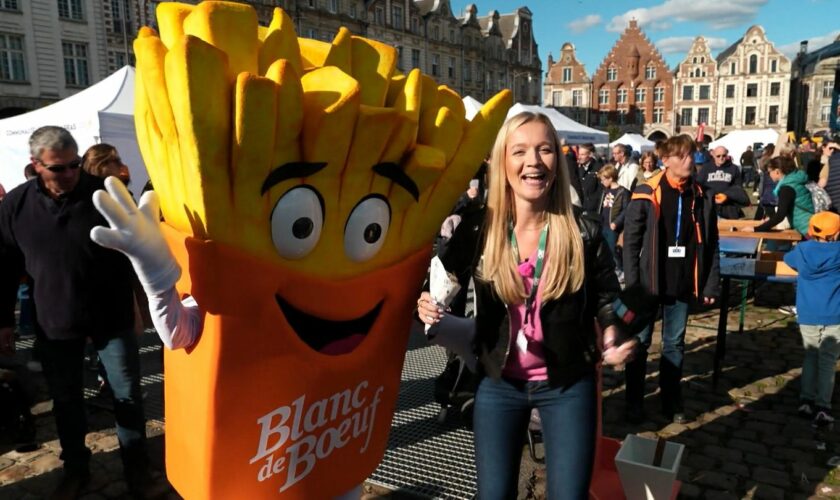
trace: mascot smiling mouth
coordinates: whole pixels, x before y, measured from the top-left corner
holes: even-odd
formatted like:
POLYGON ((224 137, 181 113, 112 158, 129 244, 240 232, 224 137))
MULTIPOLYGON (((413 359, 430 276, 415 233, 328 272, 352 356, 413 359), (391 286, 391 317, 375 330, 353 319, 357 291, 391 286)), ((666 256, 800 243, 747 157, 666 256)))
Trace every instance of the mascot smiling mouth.
POLYGON ((361 317, 344 321, 335 321, 322 319, 303 312, 293 306, 282 298, 279 294, 275 294, 276 301, 290 326, 304 343, 317 352, 328 355, 340 355, 350 353, 364 340, 376 321, 382 308, 383 302, 381 301, 372 309, 361 317))

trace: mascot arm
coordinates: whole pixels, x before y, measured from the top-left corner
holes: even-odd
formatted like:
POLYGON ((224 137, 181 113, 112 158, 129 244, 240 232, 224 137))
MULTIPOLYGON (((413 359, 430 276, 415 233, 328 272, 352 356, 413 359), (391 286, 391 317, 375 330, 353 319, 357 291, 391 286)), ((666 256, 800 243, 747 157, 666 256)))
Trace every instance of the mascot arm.
POLYGON ((194 298, 190 296, 182 301, 179 299, 177 290, 173 287, 163 292, 149 296, 149 308, 152 320, 159 336, 164 345, 170 350, 190 347, 194 344, 202 327, 201 319, 203 314, 194 298))

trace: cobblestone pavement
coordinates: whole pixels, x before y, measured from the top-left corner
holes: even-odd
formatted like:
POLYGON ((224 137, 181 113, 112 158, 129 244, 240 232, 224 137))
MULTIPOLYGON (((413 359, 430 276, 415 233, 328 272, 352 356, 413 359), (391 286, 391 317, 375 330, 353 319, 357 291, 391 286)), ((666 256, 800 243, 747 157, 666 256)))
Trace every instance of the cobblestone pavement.
MULTIPOLYGON (((620 439, 630 433, 664 437, 687 446, 679 476, 683 483, 681 498, 769 498, 773 499, 840 498, 840 469, 827 465, 831 458, 840 454, 840 436, 831 429, 818 431, 796 416, 802 356, 801 340, 794 319, 775 310, 780 305, 793 303, 791 286, 763 284, 747 305, 744 333, 737 333, 738 307, 730 311, 727 353, 719 386, 713 391, 711 382, 718 309, 691 314, 686 342, 684 397, 690 422, 684 425, 672 424, 657 415, 659 406, 656 381, 658 345, 651 348, 646 406, 650 421, 635 427, 624 422, 623 374, 609 370, 604 372, 604 433, 620 439)), ((0 499, 34 499, 46 497, 61 477, 55 428, 42 377, 37 374, 30 378, 39 403, 35 406, 38 450, 17 453, 14 443, 0 442, 0 499)), ((88 390, 90 433, 87 440, 93 451, 91 484, 85 489, 84 499, 122 498, 126 496, 112 414, 108 404, 88 390)), ((142 337, 146 346, 142 351, 150 452, 154 469, 163 471, 163 427, 160 396, 162 377, 151 372, 160 367, 160 351, 151 332, 142 337)), ((526 460, 520 497, 544 498, 544 471, 526 460)), ((415 498, 407 493, 389 492, 368 485, 365 498, 415 498)), ((164 498, 179 498, 157 474, 164 498)), ((30 356, 26 341, 19 343, 21 357, 30 356)), ((90 386, 95 387, 95 372, 89 372, 90 386)), ((732 304, 741 296, 734 285, 732 304)))

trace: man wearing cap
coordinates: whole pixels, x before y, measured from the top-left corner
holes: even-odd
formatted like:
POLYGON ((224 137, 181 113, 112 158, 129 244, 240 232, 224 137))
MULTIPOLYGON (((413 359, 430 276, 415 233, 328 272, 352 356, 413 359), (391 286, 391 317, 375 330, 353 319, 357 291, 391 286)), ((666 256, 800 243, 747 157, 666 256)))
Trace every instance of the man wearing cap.
POLYGON ((113 393, 117 432, 128 486, 134 497, 141 497, 148 484, 145 425, 140 385, 138 349, 134 332, 134 304, 131 283, 132 269, 128 259, 118 252, 103 248, 89 240, 90 229, 107 223, 92 204, 92 194, 103 187, 102 180, 81 171, 76 140, 62 127, 46 126, 36 130, 29 139, 31 161, 38 176, 11 190, 0 205, 0 355, 14 354, 13 334, 15 297, 20 278, 26 271, 36 284, 34 302, 39 311, 38 324, 46 337, 41 344, 43 370, 54 404, 53 408, 64 464, 64 476, 52 498, 77 498, 88 480, 91 451, 84 445, 87 428, 83 390, 83 362, 86 343, 90 339, 104 365, 113 393))
POLYGON ((831 410, 831 402, 835 377, 835 366, 840 353, 840 285, 840 215, 830 212, 820 212, 810 217, 808 233, 809 240, 798 244, 784 256, 784 262, 797 271, 796 303, 798 320, 805 350, 801 380, 799 414, 806 418, 813 418, 814 427, 822 427, 835 422, 831 410))
POLYGON ((827 163, 827 179, 823 187, 831 198, 833 206, 832 210, 835 212, 840 212, 840 134, 835 134, 824 139, 824 153, 828 156, 827 163))

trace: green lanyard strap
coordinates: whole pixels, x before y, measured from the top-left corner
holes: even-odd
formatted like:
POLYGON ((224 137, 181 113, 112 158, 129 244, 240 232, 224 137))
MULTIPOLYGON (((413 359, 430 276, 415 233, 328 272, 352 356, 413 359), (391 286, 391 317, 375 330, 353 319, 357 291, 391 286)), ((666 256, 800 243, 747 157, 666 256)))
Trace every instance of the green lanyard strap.
MULTIPOLYGON (((533 308, 536 295, 543 269, 548 229, 548 223, 542 230, 540 235, 537 253, 534 276, 532 286, 526 301, 526 311, 524 321, 526 325, 529 321, 529 316, 533 316, 533 308)), ((519 259, 519 250, 512 222, 509 226, 511 244, 518 263, 519 259)))

